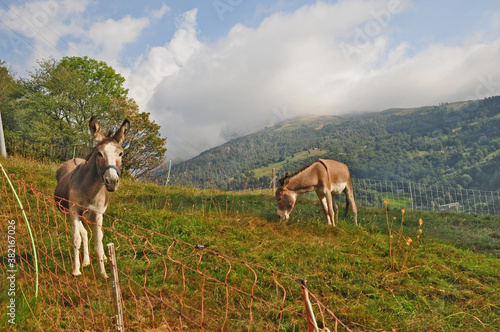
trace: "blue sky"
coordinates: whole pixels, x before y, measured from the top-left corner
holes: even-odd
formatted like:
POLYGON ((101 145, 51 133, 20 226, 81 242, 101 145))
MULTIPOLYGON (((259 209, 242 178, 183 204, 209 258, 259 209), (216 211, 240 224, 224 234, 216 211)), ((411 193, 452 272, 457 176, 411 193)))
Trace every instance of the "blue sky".
POLYGON ((37 68, 37 61, 51 57, 58 59, 64 56, 87 56, 106 62, 125 77, 130 96, 161 125, 163 135, 167 137, 167 157, 173 159, 189 158, 238 135, 297 116, 345 114, 355 112, 374 112, 393 107, 410 107, 481 98, 500 94, 500 2, 491 0, 468 1, 462 0, 423 0, 263 1, 234 0, 161 1, 23 0, 0 0, 0 56, 19 76, 24 77, 37 68))

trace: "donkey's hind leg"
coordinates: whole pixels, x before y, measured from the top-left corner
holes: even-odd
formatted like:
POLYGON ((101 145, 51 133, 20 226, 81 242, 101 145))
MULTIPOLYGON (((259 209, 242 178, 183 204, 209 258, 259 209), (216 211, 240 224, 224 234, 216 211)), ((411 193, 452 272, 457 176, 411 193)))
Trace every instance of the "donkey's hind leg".
POLYGON ((354 196, 352 185, 348 186, 350 187, 346 187, 345 191, 346 199, 346 210, 347 208, 347 203, 349 206, 349 208, 354 218, 355 225, 358 225, 357 220, 357 209, 355 201, 354 196))
MULTIPOLYGON (((332 205, 334 213, 333 215, 335 219, 335 216, 338 223, 339 220, 339 216, 338 211, 339 213, 338 205, 336 201, 335 196, 336 195, 332 194, 332 205)), ((333 221, 333 225, 335 225, 335 220, 333 221)))

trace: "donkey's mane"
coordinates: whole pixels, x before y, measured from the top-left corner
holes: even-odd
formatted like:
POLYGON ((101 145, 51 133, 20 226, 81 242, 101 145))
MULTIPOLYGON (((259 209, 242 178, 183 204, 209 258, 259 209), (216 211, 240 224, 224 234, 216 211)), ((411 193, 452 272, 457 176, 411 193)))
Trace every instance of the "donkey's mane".
POLYGON ((316 160, 310 164, 303 167, 296 171, 292 174, 287 176, 287 175, 284 176, 277 181, 279 181, 279 185, 281 186, 283 185, 285 180, 287 177, 292 178, 299 174, 314 164, 314 163, 319 160, 316 160))

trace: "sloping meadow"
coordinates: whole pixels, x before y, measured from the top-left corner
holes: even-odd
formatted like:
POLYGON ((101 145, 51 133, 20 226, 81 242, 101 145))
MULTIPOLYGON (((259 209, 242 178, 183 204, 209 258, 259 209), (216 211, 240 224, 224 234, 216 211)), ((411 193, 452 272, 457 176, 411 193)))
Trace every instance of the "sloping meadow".
MULTIPOLYGON (((177 260, 173 247, 185 243, 218 253, 214 258, 206 259, 196 268, 227 280, 214 295, 223 299, 227 296, 227 283, 239 289, 248 289, 248 272, 239 272, 237 265, 228 277, 222 257, 234 258, 243 265, 255 264, 265 269, 307 280, 309 288, 319 301, 352 331, 399 330, 445 331, 454 330, 491 331, 500 327, 500 254, 500 217, 464 215, 449 213, 404 212, 400 210, 359 208, 359 227, 354 226, 352 216, 344 217, 342 205, 340 221, 335 229, 326 225, 319 203, 310 196, 300 198, 288 222, 278 220, 275 201, 271 191, 238 193, 204 190, 185 187, 161 187, 124 178, 118 191, 111 194, 111 200, 103 226, 120 232, 105 232, 105 243, 115 241, 128 242, 115 235, 127 233, 144 242, 153 238, 158 242, 150 249, 177 260)), ((39 163, 19 158, 12 157, 0 160, 7 171, 31 186, 49 194, 53 192, 57 165, 39 163)), ((144 252, 117 252, 129 276, 148 276, 147 282, 153 285, 151 292, 163 292, 169 297, 169 280, 154 273, 166 264, 164 259, 150 260, 144 252)), ((247 312, 245 301, 232 299, 229 317, 227 307, 207 309, 206 325, 211 320, 229 320, 224 325, 226 330, 237 330, 245 325, 231 324, 231 320, 243 319, 247 312), (239 305, 245 314, 238 316, 239 305)), ((304 325, 293 318, 281 321, 271 309, 268 320, 260 326, 270 330, 304 330, 304 325)), ((275 282, 261 278, 258 285, 259 297, 267 292, 275 297, 282 293, 275 282)), ((184 300, 209 290, 199 281, 184 283, 184 300)), ((190 273, 179 268, 168 269, 168 277, 178 281, 190 273)), ((8 304, 7 288, 2 287, 0 297, 2 308, 8 304)), ((125 287, 123 298, 132 298, 136 286, 125 287)), ((3 280, 8 276, 4 258, 1 270, 3 280)), ((0 325, 9 327, 6 314, 1 316, 0 325)), ((291 297, 299 304, 302 300, 297 294, 289 293, 291 297)), ((293 305, 292 311, 305 312, 304 307, 293 305)), ((1 214, 5 220, 9 215, 2 204, 1 214)), ((164 319, 175 331, 175 320, 164 319)), ((2 234, 7 234, 6 222, 2 222, 2 234)), ((2 253, 8 237, 2 236, 2 253)), ((37 326, 42 329, 49 328, 39 321, 37 326)), ((315 305, 317 318, 323 314, 315 305)), ((29 309, 18 309, 30 316, 29 309)), ((66 256, 71 251, 66 249, 61 253, 66 256)), ((186 305, 185 311, 196 310, 186 305)), ((288 291, 291 287, 280 281, 288 291)), ((137 299, 146 302, 148 297, 137 299)), ((335 326, 325 326, 334 331, 335 326)))

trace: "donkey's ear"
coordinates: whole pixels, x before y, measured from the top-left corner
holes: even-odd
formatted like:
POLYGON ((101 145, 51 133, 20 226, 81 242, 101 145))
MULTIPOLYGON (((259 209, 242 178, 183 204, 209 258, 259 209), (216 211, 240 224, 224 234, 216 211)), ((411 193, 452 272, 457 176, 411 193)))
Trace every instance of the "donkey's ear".
POLYGON ((283 180, 283 186, 285 186, 289 183, 290 175, 288 172, 285 174, 284 182, 283 180))
POLYGON ((97 119, 94 115, 90 120, 89 123, 89 127, 90 131, 93 136, 95 140, 95 141, 99 142, 105 138, 105 136, 100 126, 97 121, 97 119))
POLYGON ((124 139, 130 128, 130 121, 127 119, 125 119, 122 124, 121 126, 116 133, 115 132, 114 138, 117 142, 121 144, 124 139))

